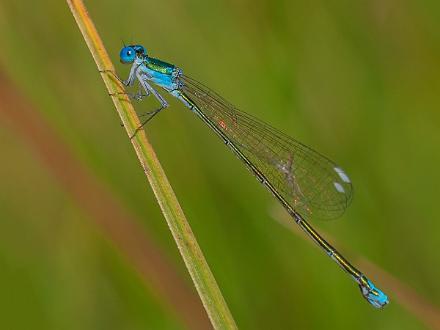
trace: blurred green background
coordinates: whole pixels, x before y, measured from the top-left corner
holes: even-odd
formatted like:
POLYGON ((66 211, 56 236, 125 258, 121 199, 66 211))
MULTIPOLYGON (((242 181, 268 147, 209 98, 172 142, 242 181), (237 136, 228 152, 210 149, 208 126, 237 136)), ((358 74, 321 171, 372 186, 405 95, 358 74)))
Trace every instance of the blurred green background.
MULTIPOLYGON (((117 62, 122 42, 144 44, 151 55, 180 66, 189 75, 213 88, 233 103, 337 161, 349 173, 355 186, 355 200, 342 218, 333 222, 314 222, 317 229, 329 234, 347 257, 363 256, 384 271, 368 275, 390 296, 391 304, 383 311, 374 310, 361 297, 355 285, 322 252, 272 219, 275 202, 208 128, 180 103, 168 98, 172 106, 148 125, 147 131, 240 329, 424 329, 439 326, 440 284, 439 220, 440 147, 440 1, 381 0, 363 1, 334 0, 292 1, 209 0, 163 1, 106 1, 85 2, 121 77, 127 76, 129 68, 117 62)), ((0 329, 170 329, 207 328, 206 319, 176 247, 89 52, 65 1, 31 2, 1 0, 0 5, 0 70, 1 78, 0 119, 0 329), (104 220, 114 217, 121 228, 134 223, 137 241, 148 242, 157 253, 127 253, 135 244, 129 235, 118 241, 123 229, 109 230, 104 220), (47 137, 34 134, 37 126, 47 137), (144 262, 144 272, 135 264, 144 262)), ((150 100, 135 105, 139 113, 150 110, 155 104, 150 100)))

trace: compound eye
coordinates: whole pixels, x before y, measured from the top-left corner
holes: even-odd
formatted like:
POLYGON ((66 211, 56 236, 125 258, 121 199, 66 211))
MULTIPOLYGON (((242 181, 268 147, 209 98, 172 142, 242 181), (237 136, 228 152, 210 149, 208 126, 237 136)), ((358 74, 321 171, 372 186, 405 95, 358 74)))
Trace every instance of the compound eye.
POLYGON ((134 59, 135 61, 136 54, 135 50, 131 47, 124 47, 120 52, 120 60, 121 62, 126 64, 129 63, 133 63, 134 59))

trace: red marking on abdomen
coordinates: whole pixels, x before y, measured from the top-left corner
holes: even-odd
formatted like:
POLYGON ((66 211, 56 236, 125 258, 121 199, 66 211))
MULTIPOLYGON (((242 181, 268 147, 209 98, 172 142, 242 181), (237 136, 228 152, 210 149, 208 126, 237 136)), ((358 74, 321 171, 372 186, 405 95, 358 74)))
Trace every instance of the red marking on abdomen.
POLYGON ((227 126, 225 122, 223 121, 225 120, 220 120, 219 123, 220 127, 224 130, 226 130, 227 126))

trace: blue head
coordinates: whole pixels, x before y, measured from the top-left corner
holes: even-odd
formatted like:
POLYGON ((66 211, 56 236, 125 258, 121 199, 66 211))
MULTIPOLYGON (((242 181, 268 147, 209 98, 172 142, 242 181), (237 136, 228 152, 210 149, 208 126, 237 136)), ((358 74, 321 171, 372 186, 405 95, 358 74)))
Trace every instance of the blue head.
POLYGON ((362 285, 362 284, 359 285, 363 296, 370 304, 377 308, 382 308, 388 304, 389 302, 387 295, 381 291, 381 290, 374 286, 374 285, 371 281, 364 277, 366 281, 366 285, 362 285))
POLYGON ((121 49, 120 54, 120 59, 121 63, 126 64, 130 64, 134 62, 136 58, 142 58, 146 56, 147 56, 147 52, 145 48, 143 46, 139 45, 128 45, 130 46, 125 46, 121 49))

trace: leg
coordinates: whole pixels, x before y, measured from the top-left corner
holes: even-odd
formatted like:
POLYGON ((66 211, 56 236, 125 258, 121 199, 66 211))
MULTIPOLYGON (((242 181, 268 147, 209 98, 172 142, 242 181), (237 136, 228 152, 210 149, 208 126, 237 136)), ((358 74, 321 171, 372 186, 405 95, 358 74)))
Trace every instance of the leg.
POLYGON ((149 115, 149 117, 141 123, 141 125, 135 129, 134 133, 130 137, 131 140, 137 133, 139 131, 156 115, 165 108, 163 107, 161 107, 153 111, 145 113, 146 114, 144 114, 140 116, 149 115))
POLYGON ((134 100, 139 101, 143 100, 143 98, 147 97, 151 94, 148 90, 143 93, 143 89, 142 91, 141 86, 139 86, 138 90, 134 95, 130 95, 131 98, 132 96, 134 100))
MULTIPOLYGON (((123 84, 125 87, 133 86, 136 80, 137 76, 137 71, 139 67, 139 65, 134 63, 130 71, 130 74, 127 80, 123 80, 119 78, 115 72, 111 70, 102 70, 98 72, 103 73, 109 73, 113 75, 113 77, 123 84)), ((111 93, 108 95, 112 96, 123 95, 127 95, 132 99, 139 101, 143 99, 145 97, 149 96, 150 93, 148 89, 144 89, 146 93, 144 95, 142 92, 141 85, 136 93, 127 93, 123 92, 115 93, 111 93)))
MULTIPOLYGON (((114 71, 110 70, 99 70, 100 73, 110 73, 113 77, 115 79, 121 83, 125 86, 128 86, 132 84, 131 82, 130 84, 130 77, 126 80, 121 79, 114 71)), ((109 94, 112 95, 116 95, 114 94, 109 94)))
POLYGON ((148 81, 148 77, 146 75, 142 74, 137 74, 137 77, 140 84, 143 88, 145 92, 147 95, 152 94, 154 95, 156 99, 160 102, 161 106, 161 107, 153 111, 149 112, 143 115, 148 115, 148 118, 142 122, 140 126, 138 127, 130 138, 133 138, 137 133, 140 130, 156 115, 161 111, 169 106, 167 102, 162 96, 162 95, 153 88, 147 81, 148 81))
POLYGON ((135 63, 133 63, 133 64, 130 71, 129 77, 125 80, 120 79, 116 73, 114 71, 110 70, 101 70, 98 72, 103 73, 111 73, 114 77, 115 78, 125 86, 131 86, 134 84, 137 74, 138 69, 140 65, 135 63))
POLYGON ((120 92, 118 93, 109 93, 109 97, 110 96, 127 95, 130 99, 138 101, 142 101, 144 98, 149 96, 150 94, 151 93, 147 90, 145 94, 142 89, 139 87, 138 91, 135 93, 120 92))
POLYGON ((148 82, 149 77, 147 75, 143 74, 137 74, 137 77, 140 84, 143 88, 147 95, 148 94, 152 93, 155 97, 160 103, 163 108, 169 107, 167 102, 162 96, 162 95, 157 92, 148 82))

